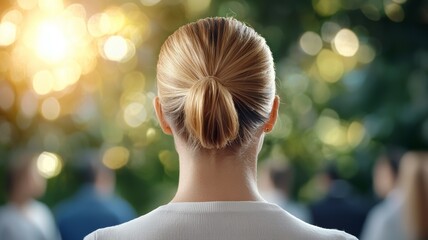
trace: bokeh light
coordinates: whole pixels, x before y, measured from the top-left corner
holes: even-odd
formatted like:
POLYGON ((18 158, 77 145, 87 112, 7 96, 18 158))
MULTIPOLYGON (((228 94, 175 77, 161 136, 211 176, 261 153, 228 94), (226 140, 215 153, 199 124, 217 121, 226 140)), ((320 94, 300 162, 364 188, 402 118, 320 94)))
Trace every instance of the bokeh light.
POLYGON ((109 29, 109 21, 110 21, 107 14, 103 13, 99 13, 90 17, 90 19, 88 21, 88 30, 90 34, 94 37, 99 37, 104 35, 108 33, 109 29))
POLYGON ((38 5, 41 10, 49 13, 50 11, 51 13, 60 11, 64 8, 64 4, 62 0, 38 0, 38 5))
POLYGON ((330 16, 334 14, 340 9, 341 5, 341 4, 340 0, 312 0, 313 7, 314 9, 319 15, 324 16, 330 16))
POLYGON ((123 117, 125 121, 129 126, 134 128, 140 126, 147 118, 147 112, 144 105, 142 103, 134 102, 132 103, 131 103, 125 108, 123 117))
POLYGON ((185 4, 185 7, 187 11, 188 17, 196 16, 202 13, 208 9, 211 3, 211 0, 184 0, 185 4))
POLYGON ((356 121, 353 121, 349 126, 347 132, 347 140, 350 145, 354 147, 358 146, 361 142, 363 139, 365 135, 365 130, 364 126, 360 123, 356 121))
POLYGON ((124 61, 126 60, 135 53, 135 49, 134 45, 124 38, 120 36, 112 36, 108 38, 104 44, 104 53, 107 59, 113 61, 124 61))
POLYGON ((330 116, 326 116, 324 115, 319 118, 316 125, 316 132, 319 138, 323 143, 334 146, 339 147, 341 147, 346 146, 347 142, 347 134, 345 126, 343 126, 339 120, 330 116))
POLYGON ((46 178, 52 178, 60 174, 62 167, 63 166, 61 157, 56 154, 49 152, 43 152, 38 156, 37 163, 37 167, 41 175, 46 178))
POLYGON ((27 118, 31 118, 37 113, 38 105, 38 99, 36 95, 31 91, 27 91, 21 96, 20 109, 25 117, 26 116, 27 118))
POLYGON ((15 24, 7 21, 0 23, 0 46, 6 46, 10 45, 15 42, 16 38, 17 31, 16 26, 15 24))
POLYGON ((365 16, 369 19, 374 21, 378 21, 380 19, 381 15, 380 14, 380 10, 375 6, 377 5, 367 2, 369 3, 364 4, 361 8, 361 10, 365 16))
POLYGON ((159 3, 161 0, 140 0, 141 3, 145 6, 153 6, 159 3))
POLYGON ((355 54, 358 50, 359 46, 359 42, 358 38, 354 32, 348 29, 341 29, 336 35, 334 38, 333 43, 332 41, 335 50, 341 55, 346 57, 350 57, 355 55, 355 54))
POLYGON ((358 61, 364 64, 367 64, 373 61, 376 56, 376 52, 375 52, 374 48, 369 45, 361 45, 357 53, 357 57, 358 61))
POLYGON ((108 149, 104 152, 102 160, 103 164, 107 167, 114 170, 119 169, 123 167, 128 163, 130 154, 128 149, 124 147, 120 146, 116 146, 108 149))
POLYGON ((24 10, 30 10, 36 7, 38 3, 38 0, 17 0, 17 3, 20 8, 24 10))
POLYGON ((51 121, 56 119, 59 117, 61 110, 61 106, 57 99, 53 97, 49 97, 42 102, 41 109, 41 113, 44 118, 51 121))
POLYGON ((178 170, 178 159, 175 159, 173 154, 172 151, 168 150, 161 150, 158 155, 159 160, 163 166, 164 168, 165 173, 170 174, 178 170))
POLYGON ((44 70, 43 71, 37 72, 34 76, 32 81, 32 85, 35 92, 40 95, 44 95, 47 94, 53 90, 55 80, 53 75, 50 71, 44 70))
POLYGON ((0 81, 0 108, 4 110, 9 110, 13 105, 15 101, 15 94, 13 90, 10 86, 9 84, 8 84, 4 81, 0 81))
POLYGON ((314 56, 321 50, 322 46, 322 41, 320 36, 314 32, 308 31, 303 34, 300 39, 299 42, 301 48, 306 54, 314 56))
POLYGON ((327 84, 323 82, 320 81, 315 84, 314 85, 312 91, 313 100, 318 104, 323 104, 327 102, 331 97, 331 92, 327 84))
POLYGON ((320 75, 322 79, 328 82, 335 82, 337 81, 343 76, 344 72, 344 65, 342 59, 336 54, 330 50, 324 49, 318 54, 316 61, 316 64, 318 68, 320 75))
POLYGON ((401 5, 394 3, 390 3, 385 6, 385 13, 388 18, 392 21, 395 22, 399 22, 403 21, 405 16, 403 8, 402 9, 401 5))
MULTIPOLYGON (((162 202, 165 198, 153 200, 150 193, 145 200, 137 202, 132 183, 142 180, 148 193, 161 192, 168 186, 175 186, 178 178, 178 161, 172 138, 162 133, 153 110, 152 101, 156 93, 156 63, 162 42, 181 25, 210 16, 234 17, 252 27, 266 39, 275 61, 277 89, 282 101, 276 126, 267 137, 259 156, 261 161, 278 155, 296 168, 295 191, 306 184, 305 179, 321 169, 331 159, 335 159, 343 175, 362 191, 371 192, 368 175, 377 151, 392 141, 401 145, 425 146, 428 141, 428 120, 423 119, 426 115, 426 72, 428 60, 427 49, 423 41, 427 16, 424 5, 421 1, 391 0, 378 1, 336 0, 287 1, 265 2, 253 0, 146 0, 118 1, 11 0, 1 2, 0 27, 0 147, 5 152, 30 147, 56 152, 43 154, 44 170, 49 176, 64 164, 63 175, 49 182, 51 187, 44 199, 53 205, 74 189, 57 190, 58 182, 76 186, 81 181, 67 176, 74 171, 76 150, 98 146, 103 152, 103 164, 112 169, 120 169, 118 185, 121 193, 143 213, 155 202, 162 202), (57 160, 62 155, 67 157, 67 161, 57 160), (410 135, 405 132, 417 132, 421 134, 410 135)), ((309 186, 300 197, 308 203, 320 195, 309 186)))
POLYGON ((323 23, 321 29, 321 36, 324 41, 329 43, 333 40, 337 33, 341 28, 340 25, 334 22, 328 21, 327 21, 323 23))
POLYGON ((152 128, 149 128, 146 133, 146 137, 149 142, 153 141, 155 140, 157 136, 157 132, 156 129, 152 128))
POLYGON ((66 58, 69 53, 72 49, 69 42, 65 32, 65 26, 57 19, 53 19, 51 20, 47 20, 39 25, 36 34, 36 51, 39 57, 44 60, 51 63, 57 62, 62 60, 66 58))
POLYGON ((291 106, 294 110, 295 112, 303 115, 304 114, 308 112, 312 109, 312 101, 309 97, 304 94, 300 94, 295 96, 294 96, 291 102, 291 106))

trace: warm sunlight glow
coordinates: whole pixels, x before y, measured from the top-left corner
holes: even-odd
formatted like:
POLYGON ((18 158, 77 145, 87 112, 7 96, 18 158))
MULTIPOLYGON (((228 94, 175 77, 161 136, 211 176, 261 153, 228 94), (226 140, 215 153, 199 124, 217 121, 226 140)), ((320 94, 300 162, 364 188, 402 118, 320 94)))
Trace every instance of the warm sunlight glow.
POLYGON ((104 53, 107 59, 111 60, 112 61, 120 61, 124 59, 128 53, 129 50, 127 42, 123 37, 119 36, 112 36, 107 39, 107 40, 104 45, 104 53))
POLYGON ((53 90, 55 80, 54 77, 50 71, 44 70, 36 73, 33 77, 32 82, 33 88, 36 93, 40 95, 44 95, 47 94, 53 90))
POLYGON ((7 22, 4 22, 0 23, 0 46, 6 46, 10 45, 15 42, 16 38, 16 33, 17 31, 16 26, 14 23, 6 21, 7 22))
POLYGON ((30 10, 37 6, 38 1, 36 0, 17 0, 17 3, 19 7, 25 10, 30 10))
POLYGON ((64 8, 64 4, 62 0, 38 0, 38 4, 40 9, 46 12, 56 12, 60 11, 64 8))
POLYGON ((65 32, 64 26, 62 26, 57 22, 51 21, 47 21, 40 24, 37 32, 36 43, 36 50, 39 57, 44 60, 48 62, 57 62, 62 60, 67 57, 69 49, 69 43, 65 32))
POLYGON ((159 3, 161 1, 159 0, 140 0, 141 3, 145 6, 153 6, 159 3))
POLYGON ((53 88, 56 91, 60 91, 71 85, 75 84, 79 79, 81 75, 82 71, 80 65, 75 62, 71 61, 66 64, 53 70, 53 73, 55 77, 55 80, 53 88))

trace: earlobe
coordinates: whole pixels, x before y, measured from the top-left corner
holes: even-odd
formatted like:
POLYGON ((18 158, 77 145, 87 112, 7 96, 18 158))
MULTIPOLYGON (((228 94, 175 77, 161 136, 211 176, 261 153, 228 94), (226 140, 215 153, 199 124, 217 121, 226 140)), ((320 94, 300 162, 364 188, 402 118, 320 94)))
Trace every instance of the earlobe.
POLYGON ((172 130, 170 126, 166 120, 164 115, 162 109, 159 97, 157 96, 156 96, 153 101, 153 103, 156 114, 158 120, 162 130, 165 134, 172 135, 172 130))
POLYGON ((264 126, 263 130, 267 133, 268 132, 272 131, 273 128, 276 122, 278 116, 278 112, 280 99, 278 95, 276 95, 274 99, 271 112, 268 120, 264 126))

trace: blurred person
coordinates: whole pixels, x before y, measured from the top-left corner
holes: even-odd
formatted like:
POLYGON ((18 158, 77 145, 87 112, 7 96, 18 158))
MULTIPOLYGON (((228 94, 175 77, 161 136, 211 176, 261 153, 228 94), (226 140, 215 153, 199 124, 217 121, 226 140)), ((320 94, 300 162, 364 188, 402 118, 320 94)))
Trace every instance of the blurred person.
POLYGON ((179 158, 180 175, 178 189, 171 202, 158 208, 147 214, 122 225, 99 230, 87 236, 85 240, 98 239, 169 239, 186 240, 198 239, 211 240, 232 239, 236 240, 269 239, 327 239, 334 240, 355 238, 341 231, 318 228, 299 220, 276 205, 265 202, 258 192, 256 180, 257 156, 261 149, 265 134, 272 130, 278 114, 279 99, 275 94, 275 75, 272 55, 264 39, 251 28, 232 18, 216 18, 203 19, 180 28, 166 40, 161 49, 157 69, 158 96, 154 100, 155 110, 162 130, 167 134, 172 135, 179 158))
POLYGON ((81 240, 88 234, 96 229, 120 224, 130 220, 136 217, 134 210, 127 202, 114 193, 115 187, 115 177, 114 172, 103 165, 100 158, 99 152, 95 150, 87 150, 78 155, 76 162, 80 162, 79 172, 85 184, 80 188, 76 194, 69 199, 59 204, 55 211, 56 220, 63 240, 81 240))
POLYGON ((366 224, 374 224, 377 228, 373 235, 368 234, 363 235, 364 239, 373 240, 381 239, 396 240, 423 240, 428 239, 428 156, 428 152, 408 152, 402 158, 399 169, 398 184, 396 191, 396 201, 394 204, 394 208, 390 208, 389 211, 383 211, 383 218, 379 218, 380 222, 369 222, 366 224))
POLYGON ((8 198, 8 203, 4 206, 0 208, 0 239, 9 240, 56 240, 60 239, 53 217, 47 206, 34 199, 42 196, 45 192, 46 186, 46 180, 40 174, 37 167, 37 155, 32 152, 18 152, 12 155, 7 164, 6 177, 5 181, 8 198))
POLYGON ((264 181, 268 181, 264 185, 259 187, 262 197, 267 201, 276 204, 294 216, 306 222, 311 223, 311 216, 309 211, 307 207, 292 200, 290 196, 292 189, 294 175, 293 170, 290 166, 282 162, 281 163, 277 162, 273 163, 266 163, 268 165, 260 169, 264 171, 267 176, 262 176, 260 177, 263 182, 263 177, 268 178, 264 181))
POLYGON ((401 239, 405 239, 404 232, 400 224, 395 223, 396 227, 393 227, 394 224, 391 225, 391 214, 400 212, 400 209, 403 203, 402 194, 398 188, 399 168, 401 159, 404 152, 401 148, 391 148, 381 155, 375 165, 373 173, 373 185, 374 191, 379 198, 383 200, 370 210, 364 225, 361 235, 361 240, 401 239), (389 228, 391 238, 386 238, 385 234, 389 234, 384 231, 389 228))
POLYGON ((400 168, 400 175, 399 184, 402 189, 404 197, 403 210, 404 214, 403 220, 407 235, 407 239, 415 240, 428 239, 428 152, 409 152, 403 158, 403 162, 400 168))
POLYGON ((353 193, 352 186, 344 179, 340 178, 336 165, 330 165, 318 176, 319 182, 326 191, 326 195, 318 201, 314 203, 309 207, 312 215, 312 223, 317 226, 327 228, 334 228, 345 231, 357 237, 360 233, 364 223, 367 211, 365 207, 353 193))

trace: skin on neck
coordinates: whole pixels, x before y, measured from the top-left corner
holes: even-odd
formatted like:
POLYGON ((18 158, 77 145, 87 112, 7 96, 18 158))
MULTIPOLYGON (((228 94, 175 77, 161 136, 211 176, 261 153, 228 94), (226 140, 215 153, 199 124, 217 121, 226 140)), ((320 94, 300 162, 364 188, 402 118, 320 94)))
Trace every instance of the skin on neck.
POLYGON ((194 149, 188 146, 175 131, 170 123, 166 120, 158 96, 154 100, 154 108, 161 127, 164 133, 174 137, 175 146, 179 156, 179 161, 180 173, 178 190, 171 202, 196 202, 219 201, 264 201, 258 192, 257 185, 257 156, 261 149, 265 133, 271 131, 277 119, 279 104, 279 97, 275 96, 271 112, 268 120, 255 134, 252 141, 242 146, 237 147, 233 151, 229 149, 221 150, 194 149))
POLYGON ((263 201, 262 197, 259 195, 257 187, 257 155, 263 139, 261 130, 255 141, 247 146, 241 147, 237 150, 222 150, 224 151, 199 149, 195 150, 190 148, 178 137, 175 137, 175 144, 179 157, 180 173, 178 190, 172 202, 196 202, 219 201, 263 201))

